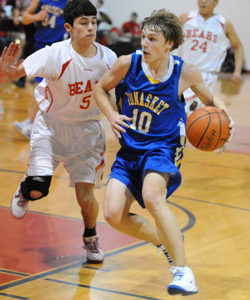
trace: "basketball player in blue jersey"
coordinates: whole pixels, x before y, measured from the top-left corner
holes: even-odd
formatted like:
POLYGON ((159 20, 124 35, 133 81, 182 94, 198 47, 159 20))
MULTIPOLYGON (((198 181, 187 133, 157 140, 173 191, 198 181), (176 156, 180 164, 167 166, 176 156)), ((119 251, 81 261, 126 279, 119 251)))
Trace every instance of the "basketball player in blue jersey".
POLYGON ((125 233, 159 246, 163 244, 172 257, 174 264, 170 269, 174 279, 168 286, 168 294, 175 294, 190 295, 198 292, 191 268, 187 266, 182 238, 179 226, 175 216, 166 203, 166 198, 172 194, 181 183, 181 175, 179 171, 186 139, 185 132, 186 117, 184 108, 185 104, 182 94, 189 86, 201 98, 205 105, 214 105, 226 111, 226 107, 218 98, 214 97, 204 83, 198 68, 185 62, 179 57, 170 55, 170 51, 175 49, 183 42, 183 34, 182 27, 177 17, 164 9, 158 11, 154 11, 150 17, 145 18, 142 24, 141 46, 143 50, 137 50, 134 54, 119 57, 115 64, 99 81, 95 89, 95 97, 97 104, 108 120, 121 146, 111 170, 105 196, 104 209, 105 218, 112 226, 125 233), (155 220, 155 227, 144 218, 129 211, 134 198, 141 206, 146 208, 155 220), (116 86, 116 98, 118 112, 114 110, 108 98, 107 93, 116 86))
MULTIPOLYGON (((34 23, 36 24, 36 31, 34 37, 34 51, 38 50, 54 43, 66 39, 68 36, 64 27, 64 23, 63 10, 68 0, 32 0, 30 4, 24 12, 23 14, 22 21, 23 24, 28 25, 34 23)), ((35 102, 32 102, 30 108, 29 107, 28 118, 20 122, 15 121, 14 125, 26 138, 30 138, 33 122, 33 121, 38 110, 37 106, 35 102)), ((35 77, 35 81, 38 83, 42 81, 42 78, 39 77, 35 77)))
POLYGON ((55 42, 64 40, 67 35, 64 27, 64 23, 63 10, 68 0, 55 0, 57 1, 49 0, 32 0, 30 5, 23 14, 23 23, 25 24, 36 23, 35 43, 34 47, 35 51, 42 48, 55 42))

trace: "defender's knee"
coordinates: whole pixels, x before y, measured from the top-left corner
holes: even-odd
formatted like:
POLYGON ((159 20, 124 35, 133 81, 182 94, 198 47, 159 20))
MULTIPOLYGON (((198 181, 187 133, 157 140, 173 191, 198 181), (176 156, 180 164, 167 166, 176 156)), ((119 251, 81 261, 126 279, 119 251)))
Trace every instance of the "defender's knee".
POLYGON ((43 197, 47 196, 49 192, 49 188, 51 181, 52 176, 29 176, 25 178, 25 179, 21 184, 21 190, 23 195, 25 199, 33 201, 36 200, 40 199, 43 197))

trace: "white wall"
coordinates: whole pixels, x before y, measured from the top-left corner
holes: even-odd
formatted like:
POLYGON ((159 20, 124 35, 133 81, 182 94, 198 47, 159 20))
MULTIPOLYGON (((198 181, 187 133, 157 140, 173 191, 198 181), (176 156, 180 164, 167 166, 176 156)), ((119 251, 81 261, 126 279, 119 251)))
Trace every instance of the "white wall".
MULTIPOLYGON (((154 9, 165 8, 178 15, 182 13, 197 9, 197 0, 104 0, 105 6, 112 20, 114 25, 120 27, 122 23, 128 20, 132 11, 136 11, 138 13, 140 23, 144 17, 149 16, 154 9)), ((244 48, 245 58, 245 68, 250 71, 250 32, 247 33, 248 29, 250 31, 250 0, 219 0, 219 3, 215 11, 221 14, 232 22, 244 48)))

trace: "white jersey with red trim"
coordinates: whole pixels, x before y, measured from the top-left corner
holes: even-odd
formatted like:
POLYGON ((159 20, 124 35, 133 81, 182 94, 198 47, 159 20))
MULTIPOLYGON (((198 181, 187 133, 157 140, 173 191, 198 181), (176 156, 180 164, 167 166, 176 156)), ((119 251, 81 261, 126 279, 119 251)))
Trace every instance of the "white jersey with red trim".
POLYGON ((181 45, 179 55, 187 62, 198 66, 200 71, 209 72, 219 72, 226 55, 226 51, 230 44, 229 40, 226 36, 224 28, 225 24, 225 18, 218 14, 215 14, 206 20, 200 15, 198 11, 191 11, 188 15, 183 25, 183 29, 185 36, 184 43, 181 45))
POLYGON ((95 57, 87 58, 80 55, 74 50, 71 43, 71 39, 56 43, 51 46, 47 46, 28 57, 23 63, 24 68, 27 76, 37 76, 44 77, 43 81, 35 88, 35 97, 40 109, 51 117, 59 119, 66 122, 74 122, 92 120, 98 120, 103 117, 93 98, 93 90, 94 86, 106 71, 110 69, 117 57, 113 51, 106 47, 96 43, 97 51, 95 57))

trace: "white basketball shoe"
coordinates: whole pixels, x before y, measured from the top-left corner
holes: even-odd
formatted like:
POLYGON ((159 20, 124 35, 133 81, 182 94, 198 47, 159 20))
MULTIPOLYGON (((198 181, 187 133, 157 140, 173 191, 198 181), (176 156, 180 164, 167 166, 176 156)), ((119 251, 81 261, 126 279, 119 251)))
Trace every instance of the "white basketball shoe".
POLYGON ((188 100, 186 101, 185 110, 186 116, 188 117, 196 110, 204 106, 204 104, 197 98, 193 99, 195 100, 188 100))
POLYGON ((22 194, 20 184, 17 190, 12 199, 11 207, 11 211, 14 217, 19 218, 23 218, 27 212, 29 203, 29 201, 24 198, 22 194))
POLYGON ((173 277, 173 281, 168 285, 168 293, 171 295, 181 294, 182 295, 190 295, 194 294, 198 292, 198 290, 196 286, 194 276, 192 271, 189 267, 185 266, 183 267, 174 267, 170 268, 173 277))
POLYGON ((88 262, 93 263, 102 263, 104 259, 104 253, 100 246, 98 239, 99 238, 95 235, 96 236, 87 237, 83 237, 84 247, 86 251, 87 255, 87 258, 88 262))
POLYGON ((30 139, 32 130, 33 123, 30 119, 26 119, 20 122, 17 122, 19 121, 14 122, 14 127, 23 135, 27 138, 30 139))

